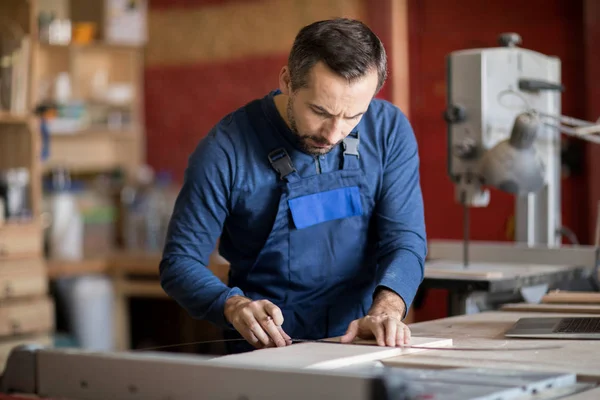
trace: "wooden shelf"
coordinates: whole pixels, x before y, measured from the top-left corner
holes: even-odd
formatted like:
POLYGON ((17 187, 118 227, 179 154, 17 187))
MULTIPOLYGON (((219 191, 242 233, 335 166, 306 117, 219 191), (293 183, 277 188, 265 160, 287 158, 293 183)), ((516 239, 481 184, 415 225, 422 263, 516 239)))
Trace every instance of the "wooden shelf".
POLYGON ((28 124, 30 121, 31 116, 24 114, 25 115, 16 114, 4 111, 0 111, 0 124, 28 124))
POLYGON ((50 136, 50 156, 43 164, 43 172, 47 173, 56 167, 67 167, 73 174, 81 174, 112 171, 119 168, 127 169, 138 163, 138 145, 137 140, 139 135, 133 131, 90 130, 74 134, 56 134, 50 136))
POLYGON ((50 49, 57 49, 88 50, 92 49, 111 50, 142 50, 146 47, 144 45, 130 44, 113 43, 101 41, 91 42, 93 43, 83 44, 76 43, 62 44, 55 44, 40 42, 36 42, 41 48, 50 49))
MULTIPOLYGON (((50 260, 47 262, 49 277, 53 279, 64 277, 98 273, 104 273, 119 276, 133 275, 148 278, 159 278, 159 266, 162 254, 160 253, 151 253, 140 251, 117 251, 115 253, 102 257, 77 261, 70 261, 50 260)), ((211 256, 208 267, 223 283, 228 281, 229 264, 219 258, 211 256)), ((156 281, 150 281, 151 285, 157 286, 156 281)))
POLYGON ((109 263, 107 259, 93 259, 77 261, 50 260, 47 262, 48 274, 50 279, 62 278, 88 274, 107 273, 109 269, 109 263))
POLYGON ((90 138, 99 137, 105 137, 113 139, 125 140, 129 140, 136 139, 138 134, 133 130, 120 130, 98 129, 93 128, 71 133, 55 133, 50 135, 50 140, 86 140, 90 138))

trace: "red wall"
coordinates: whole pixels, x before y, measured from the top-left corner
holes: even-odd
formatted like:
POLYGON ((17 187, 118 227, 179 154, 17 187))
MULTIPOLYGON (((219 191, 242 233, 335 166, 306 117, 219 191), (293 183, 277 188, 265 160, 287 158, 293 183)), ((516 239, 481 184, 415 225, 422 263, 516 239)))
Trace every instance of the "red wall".
MULTIPOLYGON (((596 0, 584 0, 585 7, 584 11, 585 19, 584 27, 585 37, 585 75, 586 97, 587 103, 586 116, 587 120, 600 122, 600 7, 600 1, 596 0)), ((590 225, 589 227, 590 237, 593 241, 596 218, 600 218, 598 214, 600 211, 598 203, 600 201, 600 162, 600 145, 596 144, 588 144, 587 158, 587 165, 588 171, 594 171, 594 174, 590 173, 588 177, 589 193, 588 210, 590 225)))

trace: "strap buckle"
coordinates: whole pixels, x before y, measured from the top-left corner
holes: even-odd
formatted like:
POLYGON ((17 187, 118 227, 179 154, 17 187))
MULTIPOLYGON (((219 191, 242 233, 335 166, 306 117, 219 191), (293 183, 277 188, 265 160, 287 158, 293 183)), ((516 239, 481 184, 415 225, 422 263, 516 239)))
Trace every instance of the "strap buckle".
POLYGON ((296 170, 292 163, 291 159, 285 148, 279 148, 269 153, 268 157, 271 165, 280 176, 282 180, 288 175, 292 173, 296 172, 296 170))
POLYGON ((343 139, 343 143, 344 155, 353 155, 359 157, 358 147, 360 141, 358 132, 357 131, 356 136, 357 137, 347 136, 347 137, 343 139))

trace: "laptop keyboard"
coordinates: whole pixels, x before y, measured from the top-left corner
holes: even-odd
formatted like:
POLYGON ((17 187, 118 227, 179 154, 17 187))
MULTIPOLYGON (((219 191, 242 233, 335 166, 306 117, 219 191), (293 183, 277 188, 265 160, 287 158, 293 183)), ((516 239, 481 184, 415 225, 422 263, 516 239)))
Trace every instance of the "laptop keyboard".
POLYGON ((584 317, 580 318, 563 318, 555 328, 553 329, 553 333, 600 333, 600 318, 587 318, 584 317))

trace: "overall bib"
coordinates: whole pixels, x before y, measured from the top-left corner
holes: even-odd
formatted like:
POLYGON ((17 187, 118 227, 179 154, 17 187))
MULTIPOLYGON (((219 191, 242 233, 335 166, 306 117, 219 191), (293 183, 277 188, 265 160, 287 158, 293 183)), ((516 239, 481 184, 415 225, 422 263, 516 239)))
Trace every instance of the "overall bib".
MULTIPOLYGON (((259 100, 246 105, 248 112, 258 132, 272 132, 274 147, 269 149, 268 160, 277 179, 281 194, 277 214, 268 237, 253 266, 248 271, 237 271, 232 264, 229 285, 241 288, 249 299, 268 299, 281 309, 284 318, 283 329, 293 339, 318 339, 343 335, 352 320, 363 317, 371 306, 377 264, 371 223, 374 201, 370 195, 365 177, 360 167, 358 133, 353 133, 344 140, 340 159, 341 169, 332 172, 301 178, 295 169, 287 149, 293 150, 265 119, 259 100)), ((227 342, 230 354, 255 349, 245 341, 227 342)), ((237 331, 228 331, 225 338, 241 338, 237 331)))

